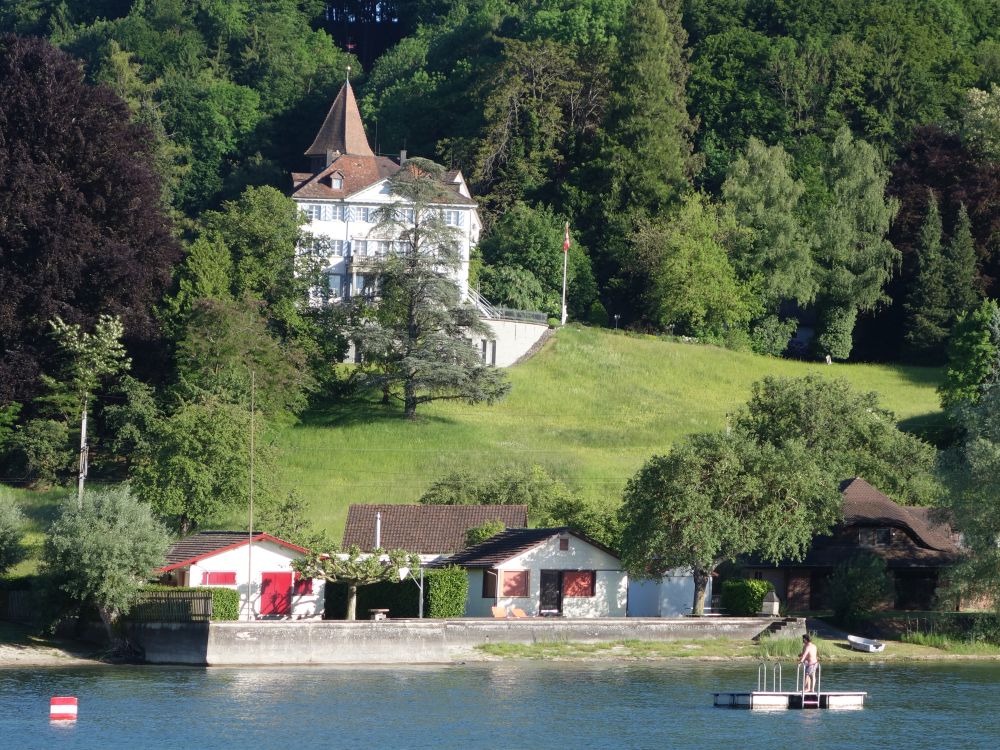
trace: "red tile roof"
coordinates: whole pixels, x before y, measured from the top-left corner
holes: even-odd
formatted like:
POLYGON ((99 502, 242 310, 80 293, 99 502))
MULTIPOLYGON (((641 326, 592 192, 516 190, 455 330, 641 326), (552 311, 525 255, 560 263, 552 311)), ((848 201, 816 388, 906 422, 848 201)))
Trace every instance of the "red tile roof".
POLYGON ((501 521, 507 528, 527 526, 527 505, 404 505, 382 504, 375 505, 353 504, 349 508, 342 546, 343 550, 355 544, 364 551, 371 551, 375 546, 376 513, 381 513, 381 544, 384 549, 400 549, 419 554, 447 554, 457 552, 465 547, 466 531, 489 521, 501 521))

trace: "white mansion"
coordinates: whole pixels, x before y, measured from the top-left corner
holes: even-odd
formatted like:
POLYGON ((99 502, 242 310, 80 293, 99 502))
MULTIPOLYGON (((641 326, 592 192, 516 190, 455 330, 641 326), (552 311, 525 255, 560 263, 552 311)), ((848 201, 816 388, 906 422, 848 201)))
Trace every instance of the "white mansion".
MULTIPOLYGON (((315 237, 325 239, 329 252, 326 271, 332 300, 336 301, 371 292, 375 284, 371 272, 371 259, 393 252, 393 239, 377 234, 376 211, 385 204, 402 202, 400 198, 391 194, 388 180, 406 161, 405 150, 397 159, 376 155, 369 146, 353 91, 348 80, 341 88, 312 144, 304 154, 311 159, 310 173, 292 173, 292 197, 309 219, 308 231, 315 237)), ((492 337, 474 342, 486 362, 500 366, 513 365, 547 330, 544 316, 496 309, 468 287, 470 251, 479 240, 481 225, 477 206, 460 171, 446 172, 448 200, 435 205, 461 238, 461 262, 456 279, 463 298, 476 306, 493 333, 492 337)))

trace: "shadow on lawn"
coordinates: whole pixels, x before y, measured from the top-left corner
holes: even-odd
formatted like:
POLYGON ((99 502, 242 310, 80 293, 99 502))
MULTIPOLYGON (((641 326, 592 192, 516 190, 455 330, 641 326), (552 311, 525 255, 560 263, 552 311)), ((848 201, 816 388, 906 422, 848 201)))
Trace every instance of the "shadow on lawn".
POLYGON ((943 412, 934 412, 914 416, 899 421, 898 426, 900 430, 914 435, 940 449, 952 445, 958 438, 960 433, 956 430, 955 426, 948 421, 943 412))
MULTIPOLYGON (((394 402, 387 406, 380 403, 378 393, 370 396, 356 395, 339 398, 330 398, 315 402, 300 418, 300 425, 310 427, 345 427, 361 425, 406 423, 401 405, 394 402)), ((451 424, 454 420, 439 416, 426 414, 426 404, 423 411, 418 405, 416 418, 413 423, 428 423, 451 424)))

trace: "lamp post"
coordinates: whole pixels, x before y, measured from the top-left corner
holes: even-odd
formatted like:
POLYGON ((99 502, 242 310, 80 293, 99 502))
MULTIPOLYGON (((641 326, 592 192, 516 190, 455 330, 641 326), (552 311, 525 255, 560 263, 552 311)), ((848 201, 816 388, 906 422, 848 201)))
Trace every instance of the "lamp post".
POLYGON ((615 325, 615 329, 617 332, 619 322, 620 314, 615 312, 614 317, 615 325))
POLYGON ((409 575, 419 589, 418 614, 418 618, 423 618, 424 583, 424 576, 422 564, 419 569, 419 579, 412 576, 409 567, 400 567, 398 571, 400 582, 409 575))

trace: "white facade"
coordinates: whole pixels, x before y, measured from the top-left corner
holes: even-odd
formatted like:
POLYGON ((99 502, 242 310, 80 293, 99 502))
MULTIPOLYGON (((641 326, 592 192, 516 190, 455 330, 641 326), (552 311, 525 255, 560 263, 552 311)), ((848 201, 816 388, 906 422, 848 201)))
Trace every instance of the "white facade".
POLYGON ((490 617, 494 606, 505 607, 509 613, 515 607, 523 610, 528 615, 542 615, 541 598, 542 571, 568 573, 594 573, 592 595, 576 596, 560 595, 561 615, 567 617, 624 617, 626 613, 628 578, 616 557, 571 534, 550 537, 535 547, 511 558, 491 569, 473 568, 468 569, 469 591, 465 611, 467 617, 490 617), (504 595, 505 573, 527 574, 527 596, 504 595), (484 586, 484 576, 495 577, 494 596, 484 596, 490 585, 484 586))
POLYGON ((322 616, 324 607, 324 581, 319 579, 303 582, 296 581, 296 575, 291 566, 292 561, 303 556, 301 552, 269 540, 255 540, 252 546, 246 544, 207 555, 176 571, 177 583, 182 586, 219 586, 237 590, 240 594, 240 619, 247 619, 247 592, 250 592, 251 618, 296 619, 322 616), (274 609, 286 609, 287 614, 275 614, 274 609), (232 579, 232 583, 216 583, 232 579))
MULTIPOLYGON (((394 251, 396 240, 388 229, 378 229, 378 210, 393 204, 407 205, 400 197, 390 194, 388 178, 382 180, 342 199, 329 199, 292 197, 309 220, 303 229, 317 239, 325 240, 329 248, 325 270, 331 302, 369 293, 374 278, 371 272, 373 263, 394 251)), ((461 262, 454 277, 465 301, 468 293, 470 251, 478 242, 482 227, 475 204, 434 204, 434 209, 442 212, 447 224, 452 227, 460 248, 461 262)), ((469 193, 459 174, 455 179, 460 195, 469 193)))
MULTIPOLYGON (((628 586, 628 617, 677 617, 691 614, 695 587, 693 577, 689 570, 675 569, 666 573, 660 581, 631 579, 628 586)), ((706 603, 711 601, 712 591, 710 578, 706 595, 706 603)))

